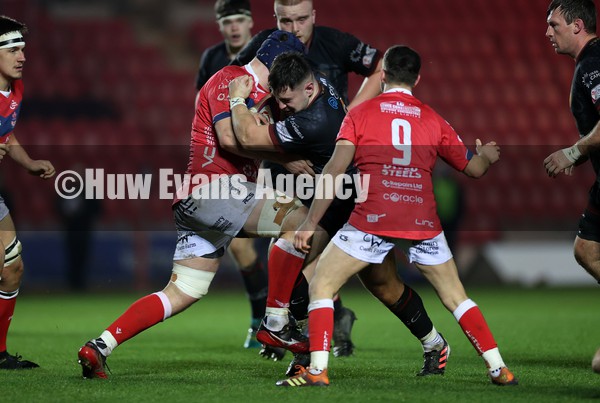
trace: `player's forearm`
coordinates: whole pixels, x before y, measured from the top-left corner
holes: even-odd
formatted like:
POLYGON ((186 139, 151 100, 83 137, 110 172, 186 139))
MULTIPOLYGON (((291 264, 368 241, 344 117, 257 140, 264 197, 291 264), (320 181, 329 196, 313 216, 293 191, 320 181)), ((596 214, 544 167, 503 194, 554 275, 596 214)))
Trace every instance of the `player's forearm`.
POLYGON ((258 127, 252 114, 245 105, 240 103, 231 108, 232 122, 235 135, 241 146, 245 148, 254 145, 252 140, 251 131, 253 127, 258 127))
POLYGON ((475 178, 479 178, 483 176, 488 170, 492 163, 483 155, 474 155, 469 162, 463 171, 463 173, 470 177, 475 178))

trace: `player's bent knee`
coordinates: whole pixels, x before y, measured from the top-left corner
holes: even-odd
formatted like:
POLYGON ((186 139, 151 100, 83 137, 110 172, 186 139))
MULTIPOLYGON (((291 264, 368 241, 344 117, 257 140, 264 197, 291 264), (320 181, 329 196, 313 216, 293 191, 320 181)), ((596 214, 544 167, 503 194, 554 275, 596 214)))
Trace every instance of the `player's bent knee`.
POLYGON ((193 298, 199 299, 206 295, 210 285, 216 273, 194 269, 175 263, 173 265, 173 273, 171 279, 171 281, 180 291, 193 298))
POLYGON ((22 249, 22 245, 20 241, 15 237, 11 243, 5 248, 4 255, 5 255, 4 260, 4 267, 9 266, 17 261, 21 255, 22 249))

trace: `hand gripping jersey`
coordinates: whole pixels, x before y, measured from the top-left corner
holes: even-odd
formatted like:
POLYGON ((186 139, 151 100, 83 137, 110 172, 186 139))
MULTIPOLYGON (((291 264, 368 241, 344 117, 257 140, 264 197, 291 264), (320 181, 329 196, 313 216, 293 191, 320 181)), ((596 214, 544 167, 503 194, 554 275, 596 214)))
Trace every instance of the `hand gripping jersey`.
MULTIPOLYGON (((192 125, 190 151, 190 157, 186 173, 191 175, 204 174, 211 178, 221 174, 228 175, 241 174, 245 175, 248 181, 255 181, 257 174, 257 161, 239 156, 225 151, 220 147, 214 126, 217 122, 231 116, 229 101, 228 83, 236 77, 247 75, 253 75, 255 86, 246 103, 249 108, 256 106, 268 93, 258 85, 258 79, 249 66, 240 67, 236 66, 227 66, 212 76, 202 88, 199 94, 196 106, 196 110, 192 125)), ((187 187, 187 194, 191 193, 192 187, 187 187)), ((194 186, 204 184, 194 183, 194 186)), ((181 193, 177 196, 182 197, 181 193)))
POLYGON ((0 143, 4 144, 9 142, 10 134, 14 129, 19 115, 22 99, 24 86, 22 80, 15 80, 12 84, 11 91, 8 97, 0 95, 0 143))
POLYGON ((438 156, 460 172, 464 169, 472 156, 451 126, 432 109, 411 95, 409 91, 394 89, 363 103, 350 111, 344 120, 338 138, 348 140, 356 146, 355 163, 362 175, 371 175, 366 202, 357 204, 348 222, 362 231, 381 236, 406 239, 420 240, 433 238, 443 230, 437 215, 431 176, 438 156))

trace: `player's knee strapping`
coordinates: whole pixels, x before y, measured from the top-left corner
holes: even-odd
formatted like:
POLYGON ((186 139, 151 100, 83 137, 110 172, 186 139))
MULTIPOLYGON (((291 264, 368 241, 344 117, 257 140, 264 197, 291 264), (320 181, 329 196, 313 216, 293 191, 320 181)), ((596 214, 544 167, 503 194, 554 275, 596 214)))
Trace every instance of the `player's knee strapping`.
POLYGON ((302 203, 296 198, 286 202, 278 201, 282 199, 283 195, 278 191, 278 196, 274 199, 268 199, 265 203, 261 211, 257 227, 257 231, 260 236, 267 237, 278 237, 280 233, 282 224, 285 217, 295 210, 302 206, 302 203))
POLYGON ((182 292, 191 297, 199 299, 206 295, 215 273, 194 269, 175 263, 173 265, 173 274, 171 280, 182 292))
POLYGON ((5 252, 4 267, 6 267, 13 263, 18 259, 21 254, 22 250, 22 245, 20 241, 15 237, 13 241, 5 248, 5 252))

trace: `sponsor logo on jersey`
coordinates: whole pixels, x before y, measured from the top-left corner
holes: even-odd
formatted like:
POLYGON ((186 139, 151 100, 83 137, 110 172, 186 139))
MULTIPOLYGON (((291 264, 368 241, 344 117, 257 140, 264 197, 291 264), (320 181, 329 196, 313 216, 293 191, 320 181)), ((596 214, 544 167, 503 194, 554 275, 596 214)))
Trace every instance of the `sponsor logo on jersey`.
POLYGON ((382 175, 387 176, 409 178, 421 178, 422 176, 418 168, 410 167, 400 167, 392 165, 384 164, 382 171, 381 170, 382 175))
POLYGON ((300 129, 292 116, 284 121, 278 122, 276 124, 276 132, 278 136, 282 143, 289 142, 293 142, 294 138, 287 128, 286 123, 288 121, 294 131, 300 139, 304 139, 304 135, 301 133, 300 129))
POLYGON ((421 196, 410 195, 406 195, 395 193, 383 193, 383 200, 388 200, 395 203, 412 204, 423 204, 424 200, 421 196))
POLYGON ((350 53, 350 60, 353 62, 357 62, 360 60, 362 52, 362 50, 364 46, 364 45, 362 42, 358 44, 357 48, 350 53))
POLYGON ((369 214, 366 216, 367 222, 371 223, 375 223, 379 221, 379 219, 384 217, 387 215, 385 214, 379 214, 381 215, 375 214, 369 214))
POLYGON ((406 105, 405 103, 396 101, 398 102, 381 102, 380 107, 381 112, 385 113, 389 113, 405 115, 411 116, 415 117, 420 118, 421 114, 421 108, 417 107, 418 106, 406 105))
POLYGON ((10 109, 13 110, 15 110, 17 108, 18 104, 16 101, 12 100, 10 105, 10 109))
POLYGON ((591 91, 591 97, 594 103, 595 102, 600 98, 600 84, 596 85, 591 91))
POLYGON ((421 192, 423 188, 423 185, 419 183, 415 183, 397 182, 389 180, 384 180, 380 183, 382 183, 384 187, 389 188, 395 189, 408 190, 417 192, 421 192))
POLYGON ((362 63, 365 67, 370 68, 373 62, 373 59, 376 53, 376 49, 372 48, 371 47, 367 45, 365 51, 365 55, 363 56, 362 63))
POLYGON ((335 97, 331 97, 328 99, 328 103, 332 108, 337 110, 339 108, 339 104, 337 99, 335 97))
POLYGON ((422 219, 417 219, 419 218, 415 219, 415 224, 419 226, 426 226, 430 228, 434 228, 434 224, 433 221, 422 219))
POLYGON ((600 77, 600 71, 596 70, 592 71, 594 72, 588 73, 584 73, 582 77, 582 83, 589 89, 592 85, 594 80, 600 77))

